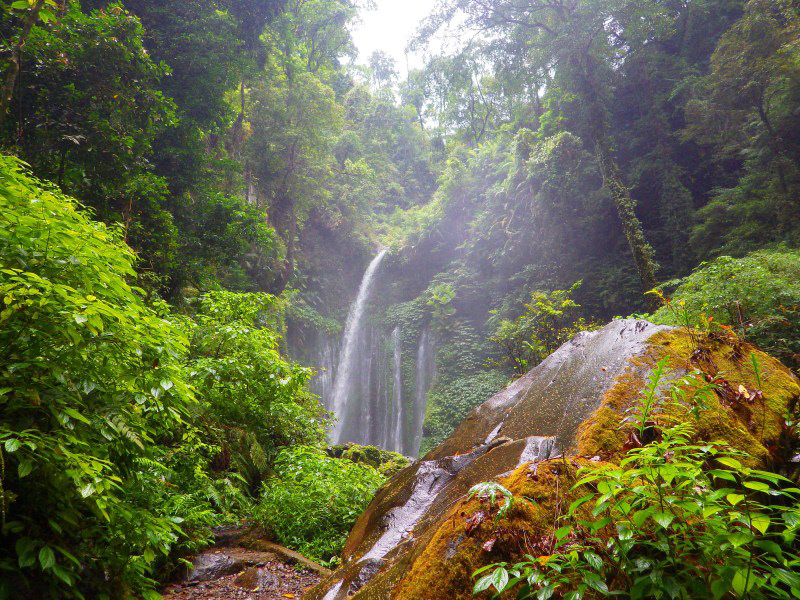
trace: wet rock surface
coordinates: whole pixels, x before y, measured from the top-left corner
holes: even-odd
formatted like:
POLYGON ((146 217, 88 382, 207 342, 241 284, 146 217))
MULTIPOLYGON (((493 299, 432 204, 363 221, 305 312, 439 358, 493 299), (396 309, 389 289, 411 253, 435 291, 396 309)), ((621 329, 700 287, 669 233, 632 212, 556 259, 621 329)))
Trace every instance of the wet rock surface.
MULTIPOLYGON (((592 461, 611 460, 618 443, 621 405, 634 400, 660 355, 672 355, 674 373, 686 373, 692 353, 676 330, 630 319, 615 321, 597 331, 580 333, 537 367, 474 410, 446 441, 397 475, 381 489, 353 528, 343 551, 343 566, 305 596, 308 600, 379 599, 397 598, 409 600, 471 598, 472 572, 491 553, 494 542, 488 545, 463 523, 474 514, 466 514, 466 495, 474 484, 488 480, 507 481, 515 494, 532 486, 542 495, 540 508, 550 510, 558 500, 559 477, 592 461), (591 456, 574 457, 577 449, 591 448, 591 456), (609 419, 609 425, 597 418, 601 413, 609 419), (609 434, 607 441, 594 431, 609 434)), ((796 379, 776 366, 773 417, 790 396, 800 394, 796 379)), ((731 371, 740 368, 729 360, 732 355, 728 342, 720 342, 714 351, 720 364, 730 363, 731 371)), ((521 515, 517 526, 530 528, 535 515, 521 515)), ((547 527, 551 527, 554 516, 543 514, 547 527)), ((730 431, 743 429, 732 421, 730 431)), ((762 354, 764 361, 777 362, 762 354)))

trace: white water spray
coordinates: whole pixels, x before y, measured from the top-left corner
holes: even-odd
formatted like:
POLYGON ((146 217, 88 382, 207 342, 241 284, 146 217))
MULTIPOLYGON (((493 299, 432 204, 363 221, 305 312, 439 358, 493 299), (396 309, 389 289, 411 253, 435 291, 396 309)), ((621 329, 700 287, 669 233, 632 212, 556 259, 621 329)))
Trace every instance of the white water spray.
POLYGON ((330 435, 331 441, 335 444, 341 444, 343 433, 346 429, 348 414, 347 400, 352 391, 353 379, 352 375, 358 346, 361 341, 366 305, 372 289, 372 284, 379 266, 388 250, 384 248, 379 253, 370 263, 362 279, 356 298, 351 307, 347 318, 339 361, 335 375, 334 386, 330 406, 336 417, 337 421, 330 435))

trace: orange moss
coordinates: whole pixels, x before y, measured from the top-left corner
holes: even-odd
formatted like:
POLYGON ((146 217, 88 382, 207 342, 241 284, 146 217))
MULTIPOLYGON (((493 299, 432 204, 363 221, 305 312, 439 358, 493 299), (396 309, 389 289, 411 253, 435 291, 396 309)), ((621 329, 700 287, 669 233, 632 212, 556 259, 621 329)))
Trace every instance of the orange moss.
MULTIPOLYGON (((557 518, 567 512, 570 503, 586 493, 585 489, 572 490, 578 469, 589 464, 598 465, 583 459, 566 459, 558 458, 535 464, 524 464, 498 482, 512 493, 515 499, 512 509, 502 518, 487 517, 479 526, 469 532, 469 518, 486 509, 477 499, 460 501, 441 519, 432 538, 415 558, 411 568, 395 589, 392 597, 401 600, 457 600, 474 598, 471 591, 475 581, 472 576, 475 570, 489 564, 503 561, 512 562, 521 560, 524 555, 542 556, 548 540, 563 523, 557 518), (484 543, 496 536, 497 540, 490 551, 484 550, 484 543)), ((491 597, 490 592, 477 597, 491 597)), ((588 508, 582 517, 588 518, 588 508)))
POLYGON ((683 378, 683 406, 677 406, 670 402, 668 385, 662 392, 662 408, 656 419, 663 425, 680 420, 692 422, 698 440, 723 442, 752 456, 755 463, 770 463, 770 451, 777 448, 783 425, 783 416, 787 409, 800 395, 800 385, 789 369, 773 358, 742 342, 732 333, 702 335, 681 330, 671 330, 655 334, 649 341, 648 351, 631 361, 630 369, 618 378, 604 396, 601 407, 579 427, 574 452, 581 456, 599 455, 605 459, 617 459, 621 457, 627 434, 620 425, 628 410, 634 406, 644 389, 646 375, 662 358, 667 357, 670 371, 665 380, 683 378), (726 381, 733 390, 762 391, 752 402, 726 402, 706 387, 707 380, 726 381), (757 378, 750 356, 754 352, 761 372, 757 378), (693 418, 687 414, 691 407, 696 407, 693 418))

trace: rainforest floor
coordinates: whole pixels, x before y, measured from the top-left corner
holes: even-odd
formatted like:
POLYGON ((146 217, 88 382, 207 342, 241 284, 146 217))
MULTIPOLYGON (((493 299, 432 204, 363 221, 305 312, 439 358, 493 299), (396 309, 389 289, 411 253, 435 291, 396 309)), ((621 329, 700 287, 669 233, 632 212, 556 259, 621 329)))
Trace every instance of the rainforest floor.
POLYGON ((250 540, 243 540, 239 546, 241 535, 222 532, 217 544, 207 549, 194 559, 195 568, 182 581, 170 584, 162 592, 165 600, 213 600, 220 599, 271 600, 300 599, 307 590, 316 585, 327 571, 301 556, 289 550, 268 542, 254 543, 250 540))

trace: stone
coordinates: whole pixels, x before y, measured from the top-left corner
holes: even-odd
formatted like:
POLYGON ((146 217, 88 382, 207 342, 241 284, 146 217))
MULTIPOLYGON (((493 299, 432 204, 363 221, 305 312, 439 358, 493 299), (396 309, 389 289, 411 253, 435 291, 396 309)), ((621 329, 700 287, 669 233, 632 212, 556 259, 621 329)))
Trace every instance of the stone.
POLYGON ((446 441, 397 474, 381 489, 353 527, 342 553, 342 566, 304 596, 307 600, 380 599, 421 600, 472 599, 473 571, 498 560, 497 551, 507 553, 503 560, 515 560, 509 544, 492 537, 491 519, 478 518, 479 500, 466 498, 472 485, 494 480, 519 497, 531 498, 532 502, 516 502, 503 523, 508 531, 524 532, 529 545, 541 555, 549 554, 555 514, 571 501, 571 482, 579 467, 613 462, 624 454, 627 434, 621 424, 627 410, 635 403, 659 359, 668 361, 669 377, 695 377, 699 389, 707 377, 722 378, 732 390, 757 388, 749 356, 754 351, 760 364, 762 398, 744 412, 728 409, 724 398, 709 397, 708 415, 699 414, 695 428, 700 439, 723 440, 750 455, 755 462, 766 466, 780 434, 784 410, 800 397, 800 382, 786 367, 726 332, 706 337, 701 353, 695 346, 698 336, 685 330, 654 325, 643 320, 616 320, 600 330, 580 333, 530 372, 475 409, 446 441), (752 420, 758 414, 758 436, 753 432, 752 420))
POLYGON ((239 572, 244 566, 243 560, 235 559, 222 552, 212 552, 199 555, 193 562, 193 568, 187 579, 190 582, 211 581, 239 572))

